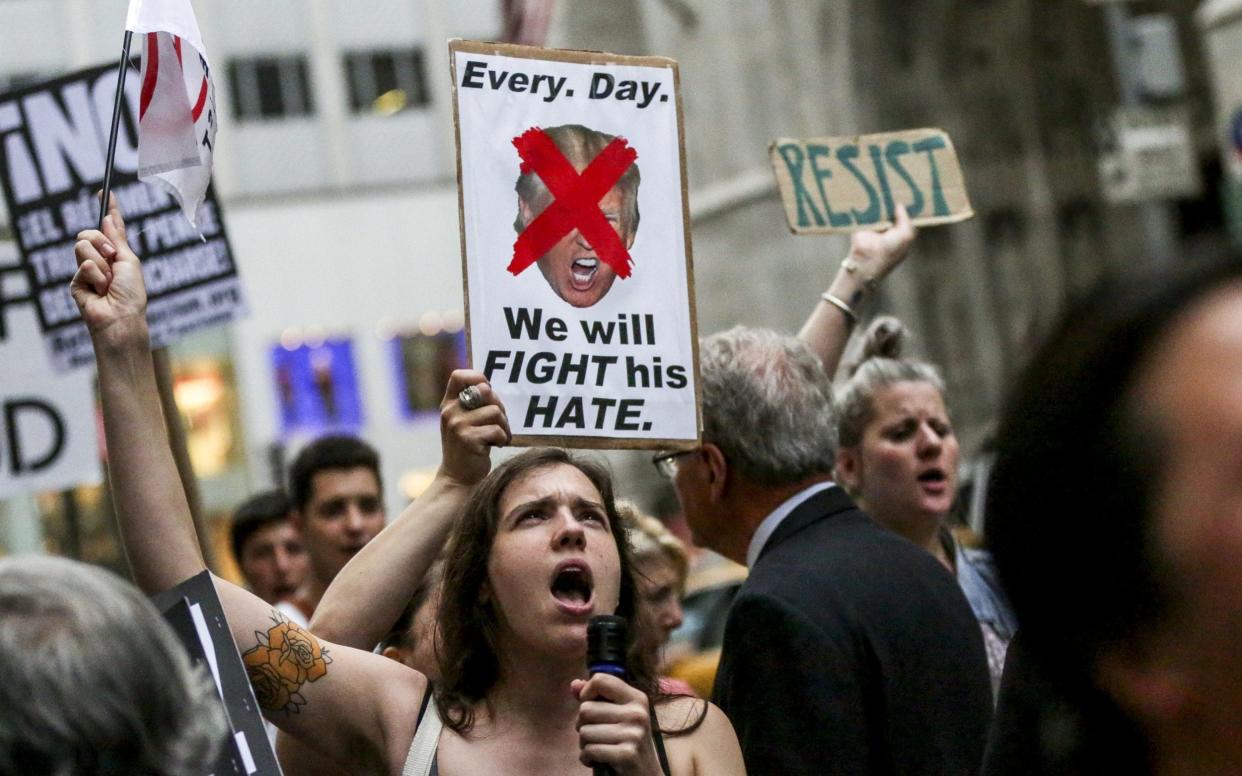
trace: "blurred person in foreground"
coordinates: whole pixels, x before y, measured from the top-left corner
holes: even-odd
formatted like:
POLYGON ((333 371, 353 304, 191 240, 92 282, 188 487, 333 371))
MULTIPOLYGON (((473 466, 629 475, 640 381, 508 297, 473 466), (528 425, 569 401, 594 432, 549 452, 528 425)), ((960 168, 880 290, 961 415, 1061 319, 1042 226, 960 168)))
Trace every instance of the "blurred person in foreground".
POLYGON ((696 543, 750 568, 750 574, 732 602, 713 697, 734 723, 751 774, 974 774, 981 761, 991 705, 986 658, 978 626, 955 580, 928 553, 876 525, 831 478, 837 443, 831 385, 818 358, 802 342, 767 331, 740 327, 705 338, 700 347, 703 430, 701 447, 655 456, 671 477, 696 543))
POLYGON ((273 489, 256 494, 245 501, 235 509, 230 528, 231 547, 239 569, 249 588, 262 599, 272 604, 291 598, 304 582, 309 569, 309 560, 298 531, 290 519, 291 504, 283 490, 273 489))
MULTIPOLYGON (((999 687, 1006 651, 1018 626, 988 552, 960 546, 946 524, 958 491, 959 446, 948 409, 944 381, 935 365, 901 356, 907 330, 896 318, 884 317, 876 319, 864 333, 861 354, 836 392, 839 444, 834 470, 838 480, 872 519, 927 551, 956 576, 983 633, 994 695, 999 687)), ((859 321, 858 306, 908 254, 916 233, 904 208, 899 206, 895 226, 884 232, 861 231, 853 236, 850 253, 798 336, 816 350, 829 374, 836 372, 850 333, 859 321)))
MULTIPOLYGON (((1034 356, 1010 396, 999 431, 988 504, 987 539, 1021 623, 1022 665, 1007 667, 1006 683, 1013 667, 1035 675, 1045 695, 1032 706, 1035 720, 1018 729, 997 729, 998 753, 1018 751, 1002 744, 1010 737, 1033 737, 1040 762, 989 762, 990 773, 1093 774, 1237 774, 1242 767, 1242 652, 1242 493, 1237 462, 1242 459, 1242 264, 1234 260, 1141 274, 1126 281, 1108 281, 1074 303, 1034 356)), ((1008 698, 1002 687, 1001 718, 1008 698)))
POLYGON ((152 604, 137 589, 106 570, 56 557, 30 556, 0 559, 0 776, 151 774, 157 776, 200 776, 215 757, 227 731, 210 677, 192 667, 187 652, 152 604))

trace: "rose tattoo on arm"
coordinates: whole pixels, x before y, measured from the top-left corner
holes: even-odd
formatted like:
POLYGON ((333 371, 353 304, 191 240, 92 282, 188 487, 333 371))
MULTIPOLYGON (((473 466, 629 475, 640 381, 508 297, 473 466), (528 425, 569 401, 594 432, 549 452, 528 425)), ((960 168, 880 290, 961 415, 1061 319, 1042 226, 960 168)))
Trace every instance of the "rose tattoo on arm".
POLYGON ((242 655, 257 700, 261 708, 270 712, 298 713, 306 701, 299 691, 306 682, 313 682, 325 675, 332 660, 328 650, 323 648, 313 634, 303 629, 278 612, 272 611, 274 625, 265 632, 255 631, 257 644, 242 655))

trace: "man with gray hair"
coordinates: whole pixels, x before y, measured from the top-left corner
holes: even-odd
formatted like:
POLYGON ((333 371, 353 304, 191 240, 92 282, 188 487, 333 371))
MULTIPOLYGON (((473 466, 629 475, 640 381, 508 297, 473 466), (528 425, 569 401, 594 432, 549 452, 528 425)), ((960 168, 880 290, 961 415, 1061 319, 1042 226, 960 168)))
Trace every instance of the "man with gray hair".
POLYGON ((228 731, 210 679, 192 668, 186 650, 152 604, 136 589, 103 569, 60 558, 36 556, 0 560, 0 776, 118 774, 148 774, 156 776, 201 776, 211 765, 228 731))
POLYGON ((991 688, 980 630, 956 581, 928 553, 872 522, 831 479, 837 440, 830 382, 817 358, 801 342, 766 331, 738 327, 703 340, 700 353, 704 439, 696 450, 658 455, 657 462, 672 479, 696 542, 750 567, 750 575, 736 596, 728 618, 713 700, 728 714, 738 733, 750 774, 974 774, 980 766, 991 709, 991 688))

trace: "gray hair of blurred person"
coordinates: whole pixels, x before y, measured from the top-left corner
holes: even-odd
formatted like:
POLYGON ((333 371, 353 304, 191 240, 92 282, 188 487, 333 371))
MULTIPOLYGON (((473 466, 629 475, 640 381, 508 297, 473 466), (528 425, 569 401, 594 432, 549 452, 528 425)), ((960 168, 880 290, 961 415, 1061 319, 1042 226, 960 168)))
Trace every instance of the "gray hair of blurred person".
POLYGON ((753 483, 771 486, 791 484, 811 476, 831 473, 837 445, 836 419, 830 382, 818 358, 798 339, 767 330, 738 326, 703 339, 700 349, 704 441, 718 445, 732 466, 753 483))
POLYGON ((0 717, 0 775, 37 774, 63 775, 144 773, 162 776, 199 776, 214 759, 227 730, 209 677, 191 666, 188 654, 154 606, 135 588, 106 570, 62 558, 28 556, 0 560, 0 717))
MULTIPOLYGON (((576 165, 588 165, 616 136, 576 124, 567 124, 543 129, 567 160, 576 165)), ((639 215, 637 191, 641 180, 638 164, 634 162, 627 168, 615 185, 623 194, 625 205, 623 229, 631 235, 638 229, 639 215)), ((547 204, 551 196, 549 190, 537 173, 533 171, 521 173, 514 187, 520 199, 538 213, 547 204)), ((527 226, 519 209, 514 225, 515 231, 520 232, 527 226)))
POLYGON ((862 352, 858 360, 851 369, 847 380, 836 393, 839 442, 842 447, 853 447, 861 443, 864 433, 874 416, 874 401, 876 394, 885 388, 900 382, 920 382, 930 384, 945 398, 945 384, 937 368, 929 363, 901 358, 908 332, 899 320, 890 316, 884 316, 873 321, 864 335, 862 352))

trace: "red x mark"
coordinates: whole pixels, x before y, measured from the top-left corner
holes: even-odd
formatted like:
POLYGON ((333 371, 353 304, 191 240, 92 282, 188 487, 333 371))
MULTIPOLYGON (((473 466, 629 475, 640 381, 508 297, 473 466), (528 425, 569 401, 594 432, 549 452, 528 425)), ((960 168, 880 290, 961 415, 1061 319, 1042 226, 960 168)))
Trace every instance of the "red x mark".
POLYGON ((631 274, 632 260, 623 241, 597 205, 637 158, 637 152, 621 137, 614 138, 579 175, 551 138, 540 128, 534 127, 512 140, 522 160, 521 171, 524 175, 534 170, 555 198, 519 235, 514 245, 514 257, 507 269, 516 276, 539 259, 565 235, 576 227, 593 248, 599 258, 610 265, 619 277, 626 278, 631 274))

